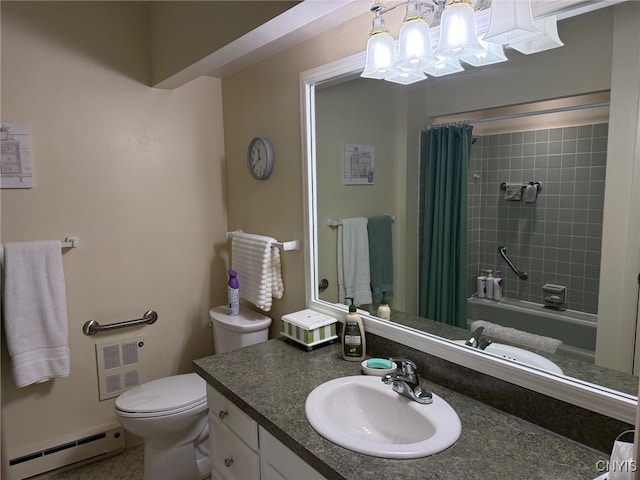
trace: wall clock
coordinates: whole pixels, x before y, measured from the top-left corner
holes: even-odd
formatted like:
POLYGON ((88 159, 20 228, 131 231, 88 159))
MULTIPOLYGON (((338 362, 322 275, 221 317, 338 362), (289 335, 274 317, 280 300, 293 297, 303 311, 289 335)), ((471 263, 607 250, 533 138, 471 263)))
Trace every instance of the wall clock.
POLYGON ((269 140, 263 137, 254 137, 249 144, 247 154, 247 165, 249 172, 253 178, 260 180, 265 180, 269 178, 273 170, 274 162, 274 154, 272 146, 269 140))

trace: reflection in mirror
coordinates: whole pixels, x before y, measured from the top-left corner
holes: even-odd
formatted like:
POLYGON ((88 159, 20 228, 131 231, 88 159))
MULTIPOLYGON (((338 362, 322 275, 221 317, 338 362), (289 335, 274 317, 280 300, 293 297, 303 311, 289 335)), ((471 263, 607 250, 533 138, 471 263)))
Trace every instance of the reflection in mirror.
MULTIPOLYGON (((316 209, 317 278, 329 281, 327 287, 315 292, 318 299, 332 304, 341 303, 338 240, 343 219, 391 215, 393 245, 388 262, 394 266, 390 301, 394 323, 465 344, 480 326, 491 343, 483 349, 487 353, 532 365, 532 356, 504 348, 519 347, 550 362, 565 375, 635 396, 638 390, 637 377, 595 365, 603 217, 611 79, 612 7, 560 22, 560 32, 566 47, 532 57, 509 52, 510 62, 479 71, 468 70, 456 76, 434 79, 407 87, 350 76, 315 86, 316 209), (428 125, 465 121, 473 127, 473 142, 467 177, 466 309, 466 324, 457 326, 424 318, 424 305, 420 306, 422 219, 420 132, 428 125), (364 155, 368 174, 363 182, 354 182, 349 169, 355 145, 364 155), (478 276, 495 286, 496 272, 500 271, 502 299, 487 299, 486 286, 478 290, 478 276), (587 75, 581 63, 600 66, 587 75), (525 281, 516 269, 528 273, 525 281)), ((378 307, 375 301, 359 307, 375 315, 378 307)))

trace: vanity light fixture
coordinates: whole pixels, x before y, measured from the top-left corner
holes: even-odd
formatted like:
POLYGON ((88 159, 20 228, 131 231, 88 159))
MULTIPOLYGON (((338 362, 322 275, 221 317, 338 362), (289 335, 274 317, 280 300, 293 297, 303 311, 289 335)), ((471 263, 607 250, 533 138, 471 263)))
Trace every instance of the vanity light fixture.
POLYGON ((471 5, 471 0, 446 0, 444 11, 441 17, 439 46, 434 53, 438 56, 454 56, 459 57, 482 52, 484 50, 482 46, 479 42, 476 28, 475 13, 471 5))
POLYGON ((366 78, 381 79, 405 85, 424 80, 430 75, 436 77, 454 73, 464 70, 460 60, 471 66, 478 67, 508 60, 503 51, 503 46, 525 54, 535 53, 564 45, 557 35, 557 21, 555 15, 532 20, 530 0, 403 0, 386 4, 380 0, 376 0, 370 9, 374 16, 367 46, 365 68, 361 76, 366 78), (400 30, 397 51, 395 42, 384 22, 383 15, 402 6, 406 6, 406 13, 400 30), (476 11, 487 9, 490 4, 490 16, 486 35, 478 36, 476 24, 476 11), (439 33, 432 30, 439 25, 439 33), (432 43, 437 41, 435 52, 432 43))

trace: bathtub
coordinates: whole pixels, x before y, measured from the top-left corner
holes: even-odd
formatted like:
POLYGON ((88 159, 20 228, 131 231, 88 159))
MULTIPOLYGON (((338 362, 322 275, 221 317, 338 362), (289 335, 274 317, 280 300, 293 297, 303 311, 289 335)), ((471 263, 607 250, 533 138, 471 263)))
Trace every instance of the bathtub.
POLYGON ((557 353, 591 363, 595 362, 595 354, 597 315, 570 310, 559 311, 543 308, 542 304, 537 304, 525 301, 504 298, 500 301, 472 297, 467 300, 467 308, 468 328, 474 320, 482 320, 528 332, 561 340, 563 344, 559 347, 557 353))

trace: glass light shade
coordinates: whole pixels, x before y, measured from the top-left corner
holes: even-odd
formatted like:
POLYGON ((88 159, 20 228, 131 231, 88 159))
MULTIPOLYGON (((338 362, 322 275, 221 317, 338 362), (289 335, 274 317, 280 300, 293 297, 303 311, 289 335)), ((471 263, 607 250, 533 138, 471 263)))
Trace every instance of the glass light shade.
POLYGON ((398 59, 396 65, 397 68, 414 69, 420 70, 436 63, 439 60, 434 56, 431 42, 429 26, 421 17, 404 22, 400 30, 398 59))
POLYGON ((361 76, 365 78, 383 79, 392 74, 396 62, 395 47, 393 39, 390 34, 384 32, 372 34, 367 42, 366 61, 365 68, 361 76))
POLYGON ((503 62, 509 60, 504 54, 502 45, 481 40, 479 40, 485 51, 467 56, 458 57, 463 61, 473 66, 478 67, 503 62))
POLYGON ((510 47, 524 54, 532 54, 560 47, 564 45, 560 39, 557 30, 557 19, 554 15, 535 21, 534 23, 541 33, 528 35, 517 42, 510 44, 510 47))
POLYGON ((483 48, 478 41, 476 28, 474 11, 470 4, 462 3, 456 3, 445 7, 441 17, 439 45, 435 52, 435 56, 462 56, 482 52, 483 48))
POLYGON ((492 0, 491 5, 489 26, 483 40, 504 45, 509 44, 517 38, 525 34, 534 33, 539 32, 536 28, 532 17, 530 0, 492 0))
POLYGON ((397 69, 394 74, 390 76, 385 78, 385 80, 392 82, 401 84, 406 85, 427 79, 427 76, 421 71, 412 70, 408 69, 397 69))
POLYGON ((438 77, 459 72, 464 70, 464 69, 456 57, 440 57, 437 63, 423 70, 428 74, 433 76, 438 77))

